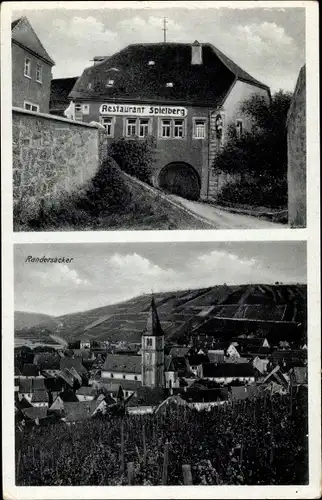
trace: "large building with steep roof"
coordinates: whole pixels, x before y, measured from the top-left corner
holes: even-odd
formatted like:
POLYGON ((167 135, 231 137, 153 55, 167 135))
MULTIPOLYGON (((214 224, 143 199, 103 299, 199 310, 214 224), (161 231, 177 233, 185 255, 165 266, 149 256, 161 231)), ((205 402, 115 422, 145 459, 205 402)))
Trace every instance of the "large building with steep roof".
POLYGON ((211 44, 201 44, 197 41, 192 44, 184 43, 157 43, 129 45, 118 53, 103 59, 85 70, 75 84, 69 96, 73 103, 77 120, 101 122, 105 127, 109 142, 116 139, 136 137, 140 140, 152 135, 156 145, 156 159, 152 174, 152 181, 154 185, 192 199, 215 197, 218 188, 217 179, 211 169, 214 159, 225 142, 230 125, 234 126, 238 135, 252 126, 248 118, 241 113, 240 104, 255 93, 270 101, 269 88, 248 74, 211 44))
POLYGON ((31 25, 26 17, 22 17, 11 23, 12 49, 12 106, 22 108, 30 111, 48 113, 49 109, 50 90, 52 75, 52 68, 55 63, 48 54, 31 25))

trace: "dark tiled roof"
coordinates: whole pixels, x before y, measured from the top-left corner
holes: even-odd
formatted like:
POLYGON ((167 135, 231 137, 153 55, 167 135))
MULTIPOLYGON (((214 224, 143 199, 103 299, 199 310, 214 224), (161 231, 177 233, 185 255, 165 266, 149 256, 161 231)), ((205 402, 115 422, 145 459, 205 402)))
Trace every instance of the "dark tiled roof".
POLYGON ((153 388, 142 386, 138 389, 136 396, 132 397, 131 402, 130 400, 129 406, 133 407, 136 406, 155 406, 161 403, 168 395, 168 391, 162 388, 153 388))
POLYGON ((76 391, 76 395, 83 395, 85 396, 94 395, 94 391, 92 387, 90 386, 82 386, 76 391))
POLYGON ((32 391, 32 379, 20 379, 19 382, 19 393, 31 393, 32 391))
POLYGON ((187 355, 190 349, 189 347, 172 347, 170 350, 169 355, 176 357, 183 357, 187 355))
POLYGON ((209 362, 209 359, 207 355, 200 354, 196 354, 194 355, 188 356, 188 359, 190 366, 197 366, 201 364, 209 362))
POLYGON ((21 18, 20 18, 16 20, 11 23, 11 29, 12 31, 19 22, 20 22, 21 18))
POLYGON ((81 375, 86 375, 87 371, 83 366, 81 358, 77 357, 72 358, 70 357, 65 357, 60 359, 60 369, 63 370, 66 368, 68 369, 73 368, 81 375))
POLYGON ((13 22, 11 26, 12 36, 12 40, 17 43, 28 49, 50 64, 52 66, 55 64, 48 54, 32 27, 27 18, 23 16, 18 20, 13 22))
POLYGON ((228 388, 219 388, 209 389, 205 388, 205 389, 201 391, 197 388, 188 389, 185 391, 180 393, 182 398, 188 402, 193 402, 197 403, 204 402, 214 402, 219 399, 224 400, 228 398, 228 388))
POLYGON ((33 392, 31 401, 32 403, 39 402, 48 402, 49 400, 48 394, 47 391, 43 390, 38 390, 34 392, 33 392))
POLYGON ((258 386, 254 385, 250 385, 252 386, 231 386, 230 391, 231 389, 231 398, 234 400, 241 400, 250 398, 255 397, 259 394, 260 391, 258 386))
POLYGON ((308 372, 307 367, 293 367, 290 374, 292 382, 294 382, 297 384, 307 384, 308 382, 308 372))
POLYGON ((22 410, 24 415, 30 420, 43 419, 47 417, 47 407, 29 407, 31 408, 26 408, 22 410))
POLYGON ((129 373, 141 374, 141 356, 125 355, 121 355, 107 354, 103 368, 104 371, 116 372, 129 373))
POLYGON ((202 44, 203 65, 191 65, 191 44, 183 43, 156 43, 154 44, 134 44, 129 46, 101 63, 86 69, 76 83, 70 94, 71 99, 84 98, 102 98, 111 100, 155 102, 176 102, 202 104, 216 106, 222 103, 234 81, 238 78, 257 86, 269 89, 240 68, 220 51, 210 44, 202 44), (106 82, 110 79, 114 80, 114 85, 106 88, 106 82), (173 82, 173 87, 166 87, 167 82, 173 82), (155 61, 154 65, 150 66, 148 61, 155 61), (91 83, 91 89, 87 88, 91 83))
POLYGON ((254 369, 252 365, 248 363, 227 363, 229 364, 224 363, 217 365, 211 363, 203 364, 203 376, 206 377, 250 377, 254 376, 254 369))
POLYGON ((69 390, 64 391, 60 392, 59 396, 63 402, 78 402, 77 396, 76 395, 73 391, 69 390))
POLYGON ((42 390, 46 391, 45 379, 43 378, 39 378, 35 379, 32 379, 32 385, 33 391, 42 390))
POLYGON ((60 363, 60 357, 58 354, 46 353, 38 353, 40 354, 36 354, 34 358, 33 363, 38 366, 40 370, 53 369, 59 369, 60 363))
POLYGON ((34 377, 39 375, 39 370, 37 366, 33 364, 25 364, 22 369, 22 375, 25 376, 30 376, 30 377, 34 376, 34 377))

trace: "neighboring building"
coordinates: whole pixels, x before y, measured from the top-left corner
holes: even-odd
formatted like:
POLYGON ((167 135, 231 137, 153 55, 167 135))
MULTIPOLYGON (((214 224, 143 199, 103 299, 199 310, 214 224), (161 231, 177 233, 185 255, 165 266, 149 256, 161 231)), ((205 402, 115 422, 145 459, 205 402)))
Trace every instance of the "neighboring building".
POLYGON ((65 416, 61 419, 67 423, 72 423, 89 419, 99 412, 105 413, 106 407, 106 402, 103 400, 93 400, 95 401, 73 402, 64 402, 64 412, 65 416))
POLYGON ((270 89, 248 74, 211 44, 201 44, 197 41, 192 44, 180 43, 134 44, 86 69, 77 81, 69 96, 75 107, 75 120, 94 121, 103 123, 109 143, 122 137, 143 139, 152 135, 156 145, 156 159, 152 176, 153 184, 166 190, 192 199, 216 197, 218 176, 214 174, 211 167, 216 156, 226 141, 229 125, 235 126, 237 133, 241 134, 252 127, 251 120, 241 113, 240 104, 256 93, 270 102, 270 89))
POLYGON ((66 78, 52 79, 51 82, 50 96, 49 109, 50 114, 58 116, 66 117, 65 113, 64 113, 70 104, 68 97, 78 78, 79 77, 69 77, 71 78, 66 78))
POLYGON ((252 365, 248 363, 243 364, 241 363, 231 363, 217 364, 207 363, 202 365, 202 378, 210 380, 218 383, 227 384, 237 380, 241 382, 249 383, 253 383, 255 380, 255 374, 254 369, 252 365))
POLYGON ((13 106, 36 112, 49 113, 50 86, 52 77, 52 68, 55 63, 50 57, 40 41, 26 17, 22 17, 11 24, 12 43, 12 104, 13 106))
POLYGON ((107 354, 101 373, 101 377, 103 381, 108 380, 111 382, 120 380, 124 380, 141 381, 141 356, 125 355, 121 355, 107 354))
POLYGON ((80 401, 90 401, 94 400, 95 394, 95 393, 94 389, 90 386, 81 386, 76 392, 77 399, 80 401))
POLYGON ((306 94, 306 69, 304 65, 300 71, 287 119, 287 136, 288 158, 288 220, 291 227, 306 227, 306 206, 307 202, 306 189, 306 94))
POLYGON ((151 306, 147 320, 146 326, 142 336, 142 385, 150 387, 164 387, 165 382, 164 375, 164 334, 159 319, 156 307, 154 297, 152 297, 151 306))

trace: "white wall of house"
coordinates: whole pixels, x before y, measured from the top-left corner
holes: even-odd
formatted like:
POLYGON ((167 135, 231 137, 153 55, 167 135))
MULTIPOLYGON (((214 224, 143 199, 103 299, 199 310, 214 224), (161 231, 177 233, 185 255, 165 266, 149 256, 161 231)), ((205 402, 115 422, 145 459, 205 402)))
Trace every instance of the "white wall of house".
POLYGON ((165 377, 165 384, 166 388, 178 388, 180 385, 180 381, 178 375, 178 373, 174 371, 166 371, 164 375, 165 377))
POLYGON ((127 410, 129 414, 141 414, 152 413, 153 411, 153 407, 151 406, 139 406, 137 407, 128 407, 127 410))
POLYGON ((92 401, 94 399, 94 395, 88 395, 76 394, 77 398, 80 402, 87 401, 92 401))
POLYGON ((142 375, 138 373, 128 373, 116 372, 106 371, 102 370, 101 375, 102 379, 110 379, 115 380, 115 379, 119 380, 121 379, 126 380, 141 381, 142 379, 142 375))
POLYGON ((32 406, 35 407, 48 407, 48 402, 31 402, 32 406))
POLYGON ((236 348, 232 343, 228 348, 227 351, 227 355, 230 357, 240 357, 240 355, 236 348))
POLYGON ((233 86, 231 90, 225 100, 222 108, 224 115, 224 125, 225 131, 228 124, 234 124, 237 119, 241 119, 243 122, 243 130, 250 130, 252 124, 250 119, 242 115, 240 108, 241 104, 246 100, 250 98, 254 95, 258 95, 263 96, 269 104, 269 96, 268 91, 264 89, 243 81, 237 80, 233 86))
POLYGON ((19 393, 18 396, 19 401, 20 401, 24 398, 30 403, 31 403, 32 393, 19 393))
POLYGON ((255 381, 255 377, 251 376, 243 377, 238 377, 240 376, 236 377, 205 377, 207 380, 214 381, 218 383, 222 383, 227 384, 237 380, 243 382, 251 383, 255 381))
POLYGON ((59 395, 54 401, 51 407, 49 408, 52 410, 62 410, 64 407, 64 403, 60 397, 59 395))

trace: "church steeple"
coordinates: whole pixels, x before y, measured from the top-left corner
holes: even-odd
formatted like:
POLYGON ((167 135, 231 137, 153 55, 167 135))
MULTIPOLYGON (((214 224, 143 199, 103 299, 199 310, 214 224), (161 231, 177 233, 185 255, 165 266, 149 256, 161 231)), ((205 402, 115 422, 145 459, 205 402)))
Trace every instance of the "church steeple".
POLYGON ((152 294, 151 304, 146 323, 143 333, 144 336, 151 336, 155 337, 164 336, 164 333, 162 329, 158 315, 154 297, 152 294))
POLYGON ((146 325, 142 333, 142 385, 152 387, 164 387, 164 333, 161 326, 156 307, 154 298, 152 295, 150 310, 148 314, 146 325))

